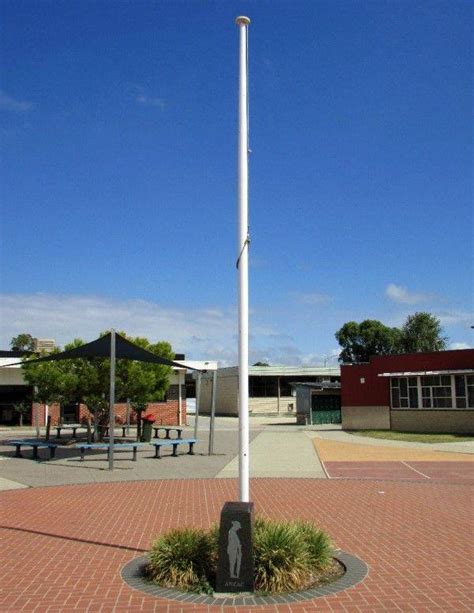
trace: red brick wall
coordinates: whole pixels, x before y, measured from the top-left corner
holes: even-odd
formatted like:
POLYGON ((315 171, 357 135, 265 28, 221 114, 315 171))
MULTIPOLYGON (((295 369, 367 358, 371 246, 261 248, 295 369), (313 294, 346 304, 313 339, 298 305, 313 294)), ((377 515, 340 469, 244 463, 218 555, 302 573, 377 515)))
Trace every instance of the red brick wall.
MULTIPOLYGON (((154 414, 157 424, 174 425, 179 425, 179 402, 177 398, 171 398, 165 402, 149 403, 145 414, 154 414)), ((51 423, 53 426, 59 424, 60 414, 60 406, 57 402, 48 406, 48 413, 51 417, 51 423)), ((115 411, 117 422, 126 423, 126 403, 115 403, 115 411)), ((181 403, 181 425, 187 425, 186 410, 186 399, 182 398, 181 403)), ((81 404, 79 411, 79 421, 86 420, 90 413, 86 405, 81 404)), ((41 426, 46 426, 45 409, 45 405, 40 405, 39 417, 41 426)), ((136 413, 131 410, 130 417, 131 424, 136 422, 136 413)), ((35 404, 32 405, 32 424, 35 425, 35 404)))

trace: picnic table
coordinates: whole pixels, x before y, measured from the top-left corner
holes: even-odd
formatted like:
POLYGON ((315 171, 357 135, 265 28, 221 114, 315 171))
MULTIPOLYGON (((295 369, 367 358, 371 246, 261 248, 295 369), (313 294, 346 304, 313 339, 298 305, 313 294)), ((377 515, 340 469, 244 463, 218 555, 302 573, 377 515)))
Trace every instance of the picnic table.
POLYGON ((33 459, 39 460, 38 451, 39 448, 49 448, 49 459, 54 459, 57 446, 56 442, 55 444, 48 441, 44 441, 36 439, 19 439, 17 440, 10 440, 5 443, 6 445, 15 446, 16 450, 15 458, 22 458, 21 451, 21 447, 27 446, 32 447, 33 451, 33 459))
POLYGON ((166 432, 165 439, 171 439, 171 435, 170 437, 171 432, 176 432, 177 438, 177 439, 181 439, 182 438, 182 434, 183 428, 178 426, 166 426, 160 425, 162 426, 154 426, 153 429, 155 433, 154 437, 155 439, 160 438, 159 433, 160 430, 164 430, 166 432))
MULTIPOLYGON (((81 461, 84 461, 85 453, 86 450, 105 450, 107 454, 107 459, 109 458, 110 448, 113 446, 109 443, 77 443, 75 447, 80 449, 80 457, 81 461)), ((127 449, 132 449, 132 460, 135 461, 137 460, 137 449, 150 445, 147 443, 136 442, 126 443, 120 442, 118 443, 114 443, 113 447, 114 451, 123 451, 127 449)))
POLYGON ((189 445, 188 455, 194 455, 194 451, 193 449, 194 445, 197 441, 197 439, 184 439, 180 438, 176 439, 162 439, 156 440, 150 443, 155 447, 155 458, 161 459, 161 447, 166 446, 172 446, 172 457, 178 457, 177 449, 179 445, 189 445))
MULTIPOLYGON (((173 440, 182 438, 182 434, 183 428, 179 426, 167 426, 161 425, 159 426, 153 426, 154 434, 154 438, 156 439, 160 438, 171 439, 173 440), (165 437, 160 437, 159 432, 160 430, 165 431, 165 437), (176 433, 175 439, 172 439, 171 433, 176 433)), ((122 438, 126 437, 126 432, 128 428, 133 428, 136 432, 136 426, 132 426, 122 425, 120 426, 116 425, 115 428, 122 428, 122 438)), ((103 426, 99 426, 104 432, 104 436, 108 437, 109 433, 109 426, 105 425, 103 426)))
POLYGON ((76 432, 79 428, 83 428, 87 431, 87 428, 81 424, 62 424, 64 425, 60 425, 53 427, 56 429, 57 433, 57 439, 61 439, 61 430, 71 430, 72 428, 72 438, 77 438, 76 436, 76 432))

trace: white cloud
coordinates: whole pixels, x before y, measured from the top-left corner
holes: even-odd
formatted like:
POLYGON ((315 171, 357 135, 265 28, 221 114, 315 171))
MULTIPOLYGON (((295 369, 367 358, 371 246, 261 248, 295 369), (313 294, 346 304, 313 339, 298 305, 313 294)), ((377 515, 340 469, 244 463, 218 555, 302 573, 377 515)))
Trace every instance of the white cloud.
POLYGON ((453 309, 451 310, 446 310, 441 312, 436 315, 440 320, 440 321, 443 326, 460 325, 468 327, 474 324, 474 312, 462 311, 453 309))
POLYGON ((470 349, 472 346, 467 343, 463 342, 454 342, 449 345, 449 349, 455 350, 466 349, 470 349))
POLYGON ((173 309, 142 300, 115 300, 103 297, 41 294, 32 295, 3 295, 2 300, 2 319, 0 331, 3 345, 8 346, 10 339, 18 333, 26 331, 37 337, 46 338, 54 338, 58 344, 63 345, 76 337, 89 341, 94 339, 102 331, 112 328, 125 331, 132 336, 145 336, 154 341, 162 339, 170 341, 177 352, 193 353, 195 358, 219 359, 213 352, 225 347, 234 345, 232 338, 235 327, 233 315, 214 308, 200 309, 173 309), (197 344, 199 356, 194 350, 197 344))
POLYGON ((323 305, 329 303, 332 299, 330 296, 323 293, 319 293, 315 292, 311 293, 295 292, 291 292, 291 294, 298 303, 308 305, 323 305))
POLYGON ((31 102, 18 100, 8 95, 4 91, 0 90, 0 110, 9 111, 19 113, 23 113, 28 111, 32 109, 33 105, 31 102))
POLYGON ((414 304, 426 302, 434 297, 430 294, 410 292, 407 288, 391 283, 387 287, 385 291, 385 295, 392 300, 398 303, 407 304, 414 304))
MULTIPOLYGON (((22 332, 27 332, 38 338, 54 338, 57 344, 61 346, 75 338, 91 341, 101 332, 113 328, 124 331, 131 336, 144 336, 153 341, 168 340, 176 352, 185 353, 188 359, 216 359, 223 366, 235 365, 237 361, 237 323, 235 310, 210 306, 203 308, 172 308, 144 300, 121 300, 98 296, 40 294, 27 295, 3 294, 0 327, 1 348, 8 348, 11 338, 22 332)), ((293 365, 315 363, 310 357, 305 356, 296 345, 292 337, 282 333, 260 319, 260 314, 251 317, 251 348, 250 357, 251 363, 264 359, 272 364, 286 364, 293 365)), ((316 363, 322 363, 322 357, 316 363)))
MULTIPOLYGON (((38 338, 53 338, 60 347, 77 337, 87 341, 95 340, 100 332, 113 328, 124 331, 131 336, 145 336, 152 341, 168 340, 176 352, 185 354, 188 359, 209 359, 218 360, 221 366, 237 365, 237 320, 234 308, 225 309, 212 306, 201 308, 173 308, 145 300, 120 300, 100 296, 40 294, 8 294, 1 296, 0 348, 7 349, 12 337, 25 331, 38 338)), ((250 363, 265 361, 271 364, 293 365, 336 364, 339 350, 335 349, 322 354, 303 352, 292 337, 264 321, 262 314, 257 313, 251 316, 250 329, 250 363)))
POLYGON ((140 93, 136 97, 135 99, 137 103, 143 106, 154 107, 159 109, 164 110, 166 104, 164 99, 157 97, 150 97, 144 94, 140 93))

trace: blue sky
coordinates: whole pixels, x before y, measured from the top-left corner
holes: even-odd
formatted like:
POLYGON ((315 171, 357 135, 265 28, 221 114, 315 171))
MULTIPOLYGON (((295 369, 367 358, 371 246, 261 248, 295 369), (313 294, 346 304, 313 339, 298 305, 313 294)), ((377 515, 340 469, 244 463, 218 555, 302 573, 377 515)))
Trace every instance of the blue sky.
POLYGON ((2 25, 0 119, 2 150, 2 303, 1 346, 7 348, 12 335, 25 331, 63 343, 78 336, 91 341, 100 331, 112 327, 155 340, 165 339, 190 358, 236 363, 237 244, 236 165, 238 27, 233 22, 239 13, 250 16, 250 254, 251 360, 265 359, 275 364, 334 363, 338 347, 333 334, 347 320, 379 319, 389 325, 401 325, 408 314, 423 310, 438 315, 453 348, 473 346, 472 99, 472 4, 467 1, 426 2, 346 1, 109 1, 80 2, 4 0, 0 7, 2 25))

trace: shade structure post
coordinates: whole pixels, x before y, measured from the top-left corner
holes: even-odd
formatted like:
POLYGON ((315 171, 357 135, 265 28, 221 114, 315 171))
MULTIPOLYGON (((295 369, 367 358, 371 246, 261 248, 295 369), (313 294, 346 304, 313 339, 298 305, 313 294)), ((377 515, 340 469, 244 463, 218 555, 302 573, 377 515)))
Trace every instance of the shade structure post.
POLYGON ((238 125, 238 258, 237 262, 238 272, 239 300, 238 298, 239 381, 239 502, 249 502, 249 420, 248 397, 248 259, 249 240, 248 219, 248 154, 249 150, 248 135, 248 27, 250 19, 244 16, 239 16, 236 20, 239 30, 239 86, 238 125))
POLYGON ((208 455, 212 455, 214 450, 214 441, 215 419, 216 400, 217 386, 217 370, 214 370, 213 373, 212 387, 211 408, 210 421, 209 438, 208 455))
POLYGON ((196 388, 196 392, 195 413, 194 434, 194 438, 197 439, 198 433, 198 425, 200 404, 201 382, 201 372, 199 372, 197 377, 196 388))
POLYGON ((181 371, 177 370, 178 378, 178 426, 182 426, 182 392, 181 375, 181 371))
POLYGON ((113 471, 114 463, 114 437, 115 415, 115 377, 116 355, 116 345, 115 330, 111 330, 110 347, 110 383, 109 406, 109 446, 110 444, 109 453, 109 471, 113 471))
MULTIPOLYGON (((40 437, 39 415, 39 404, 37 400, 33 405, 34 409, 34 418, 36 434, 36 438, 39 439, 40 437)), ((37 398, 38 392, 38 388, 36 385, 34 388, 34 393, 37 398)))

